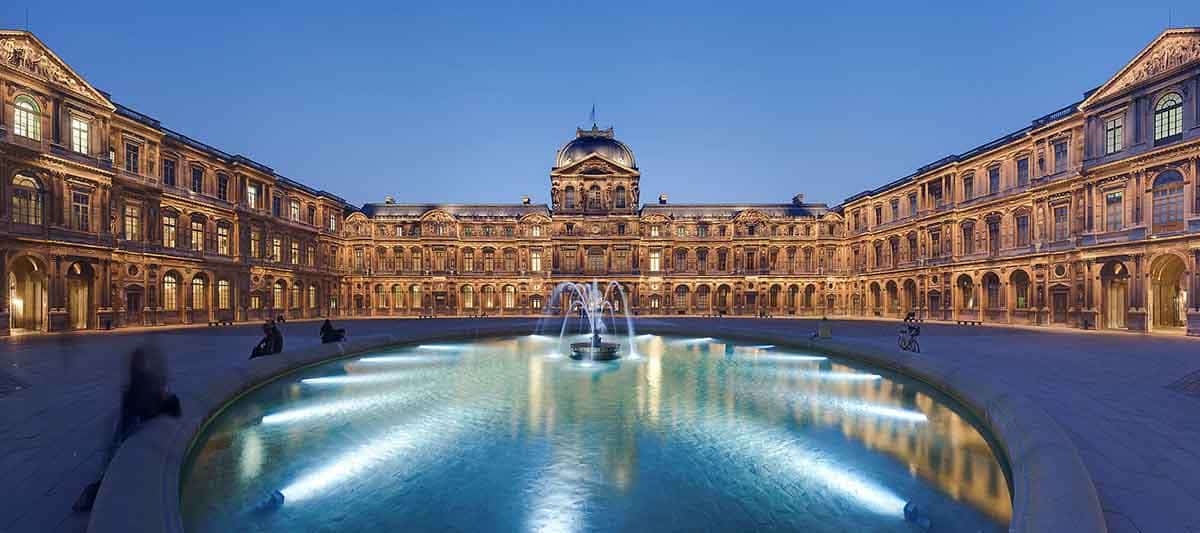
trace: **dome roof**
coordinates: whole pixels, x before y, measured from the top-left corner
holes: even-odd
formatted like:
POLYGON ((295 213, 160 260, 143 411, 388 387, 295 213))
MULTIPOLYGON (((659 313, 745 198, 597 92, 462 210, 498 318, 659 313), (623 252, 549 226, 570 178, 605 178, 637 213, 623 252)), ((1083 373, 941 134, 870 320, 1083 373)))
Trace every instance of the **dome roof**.
POLYGON ((555 163, 555 168, 560 168, 575 163, 593 154, 598 154, 626 167, 637 168, 635 159, 631 150, 623 143, 614 138, 612 128, 601 130, 594 124, 591 130, 577 129, 577 137, 564 145, 558 152, 555 163))

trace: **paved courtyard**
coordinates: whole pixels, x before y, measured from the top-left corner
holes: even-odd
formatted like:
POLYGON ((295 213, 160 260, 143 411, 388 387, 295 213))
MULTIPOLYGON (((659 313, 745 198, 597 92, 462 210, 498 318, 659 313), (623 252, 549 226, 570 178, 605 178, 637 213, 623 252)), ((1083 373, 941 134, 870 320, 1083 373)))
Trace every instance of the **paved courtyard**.
MULTIPOLYGON (((1200 384, 1171 388, 1189 377, 1200 382, 1200 339, 1124 334, 928 324, 921 339, 925 357, 960 358, 999 385, 1017 390, 1040 402, 1073 438, 1096 484, 1110 531, 1200 532, 1200 384)), ((172 385, 182 393, 199 393, 213 377, 243 362, 259 335, 254 325, 213 329, 201 328, 0 339, 0 494, 0 532, 85 531, 88 516, 72 514, 69 507, 82 488, 99 475, 105 445, 112 434, 125 356, 134 346, 147 341, 159 343, 169 355, 172 385)), ((708 335, 761 332, 806 335, 816 328, 813 320, 691 319, 639 319, 639 324, 672 323, 692 326, 708 335)), ((339 320, 356 337, 386 333, 396 335, 442 329, 458 333, 469 332, 479 322, 471 319, 405 320, 339 320)), ((834 335, 894 348, 895 321, 833 321, 834 335)), ((284 324, 287 349, 317 344, 315 321, 284 324)), ((490 319, 489 324, 502 320, 532 330, 532 319, 490 319)))

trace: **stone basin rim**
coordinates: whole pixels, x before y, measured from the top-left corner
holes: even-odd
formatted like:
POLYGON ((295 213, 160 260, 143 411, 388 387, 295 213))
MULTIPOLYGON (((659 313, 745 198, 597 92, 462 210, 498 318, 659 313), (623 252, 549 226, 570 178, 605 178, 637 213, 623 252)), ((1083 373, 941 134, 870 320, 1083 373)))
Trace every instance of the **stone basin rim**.
MULTIPOLYGON (((973 374, 954 358, 914 354, 880 347, 852 339, 809 339, 805 334, 789 335, 728 330, 718 327, 705 329, 705 335, 732 340, 760 342, 836 356, 889 370, 930 385, 968 411, 997 444, 1010 470, 1013 504, 1011 532, 1107 532, 1107 528, 1092 479, 1069 436, 1051 416, 1027 397, 999 389, 984 376, 973 374)), ((206 425, 239 397, 292 371, 386 347, 529 334, 532 322, 525 323, 453 328, 410 335, 382 335, 342 343, 319 345, 243 362, 210 383, 204 396, 181 398, 185 411, 180 419, 155 419, 130 437, 114 456, 100 489, 87 527, 90 533, 184 532, 180 504, 182 470, 189 452, 206 425)), ((639 323, 639 332, 667 335, 695 335, 696 328, 683 325, 639 323)))

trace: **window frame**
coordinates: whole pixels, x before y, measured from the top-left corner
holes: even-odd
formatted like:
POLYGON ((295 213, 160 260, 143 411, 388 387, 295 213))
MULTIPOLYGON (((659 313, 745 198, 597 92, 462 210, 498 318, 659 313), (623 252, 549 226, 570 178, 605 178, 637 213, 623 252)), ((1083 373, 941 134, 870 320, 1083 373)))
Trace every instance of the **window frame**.
POLYGON ((19 94, 13 100, 13 134, 32 140, 41 141, 41 123, 42 115, 41 106, 32 96, 25 94, 19 94), (22 103, 26 103, 29 107, 23 107, 22 103))

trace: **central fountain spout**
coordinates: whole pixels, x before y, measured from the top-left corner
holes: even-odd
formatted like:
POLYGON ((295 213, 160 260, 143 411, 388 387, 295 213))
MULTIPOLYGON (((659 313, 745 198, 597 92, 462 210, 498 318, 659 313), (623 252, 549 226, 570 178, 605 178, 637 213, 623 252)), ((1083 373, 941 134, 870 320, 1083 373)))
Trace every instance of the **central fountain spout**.
POLYGON ((572 359, 594 361, 612 360, 618 358, 620 345, 616 343, 603 341, 601 333, 607 331, 604 317, 605 309, 615 321, 618 304, 625 315, 627 331, 630 337, 630 353, 632 353, 633 324, 628 312, 628 307, 624 292, 619 284, 611 281, 602 292, 597 282, 589 284, 581 283, 563 282, 556 287, 551 298, 551 309, 557 305, 561 305, 565 294, 567 303, 563 308, 567 309, 560 332, 560 339, 565 332, 570 316, 577 311, 581 327, 590 337, 588 341, 570 344, 570 355, 572 359), (619 297, 620 301, 610 301, 615 297, 619 297))

